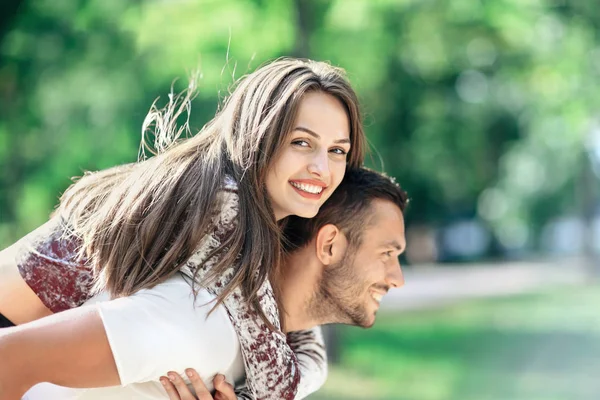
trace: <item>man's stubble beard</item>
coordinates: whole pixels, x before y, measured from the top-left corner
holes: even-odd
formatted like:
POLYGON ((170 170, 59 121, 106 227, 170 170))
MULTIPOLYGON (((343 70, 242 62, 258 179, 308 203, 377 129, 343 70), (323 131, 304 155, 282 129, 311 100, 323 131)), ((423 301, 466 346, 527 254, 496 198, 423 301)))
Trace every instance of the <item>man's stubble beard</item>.
POLYGON ((311 318, 319 322, 319 324, 338 323, 366 327, 372 326, 375 318, 370 318, 364 303, 364 287, 356 274, 355 261, 356 249, 348 248, 342 260, 325 268, 317 284, 313 295, 307 303, 307 311, 311 318))

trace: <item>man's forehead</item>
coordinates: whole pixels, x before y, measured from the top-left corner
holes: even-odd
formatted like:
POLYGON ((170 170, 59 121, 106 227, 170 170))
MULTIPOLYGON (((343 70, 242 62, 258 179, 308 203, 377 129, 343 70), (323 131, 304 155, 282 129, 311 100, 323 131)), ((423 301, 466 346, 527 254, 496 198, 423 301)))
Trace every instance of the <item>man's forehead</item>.
POLYGON ((406 246, 406 242, 403 224, 396 224, 395 228, 390 227, 391 224, 383 222, 372 225, 369 229, 365 231, 363 243, 368 243, 372 246, 378 247, 382 247, 404 251, 406 246))
POLYGON ((394 203, 388 200, 378 199, 374 199, 369 206, 369 210, 367 214, 371 224, 374 225, 380 225, 384 222, 394 222, 403 227, 404 223, 403 211, 394 203))
POLYGON ((378 246, 386 245, 390 247, 399 247, 403 250, 405 246, 404 219, 402 211, 397 205, 390 201, 377 199, 372 202, 368 215, 368 222, 364 233, 365 239, 377 242, 378 246))

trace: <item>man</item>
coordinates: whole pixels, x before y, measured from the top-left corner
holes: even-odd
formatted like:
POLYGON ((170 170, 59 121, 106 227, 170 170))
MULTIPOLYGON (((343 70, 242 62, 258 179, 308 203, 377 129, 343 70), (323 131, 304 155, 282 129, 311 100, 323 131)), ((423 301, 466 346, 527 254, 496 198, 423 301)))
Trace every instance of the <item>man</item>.
MULTIPOLYGON (((211 314, 211 299, 200 291, 194 308, 185 278, 177 277, 149 290, 142 291, 130 297, 97 303, 93 306, 67 311, 18 328, 11 328, 0 334, 0 398, 17 398, 36 382, 50 382, 64 386, 101 388, 82 391, 45 384, 29 392, 28 399, 68 398, 87 399, 108 397, 115 398, 138 395, 142 398, 160 398, 156 379, 167 369, 182 371, 191 365, 205 382, 218 373, 224 373, 229 380, 238 381, 243 378, 243 365, 235 335, 222 308, 216 307, 211 314)), ((362 169, 347 172, 343 182, 312 220, 291 217, 285 231, 288 254, 280 275, 273 282, 281 292, 283 321, 286 333, 310 328, 324 323, 342 323, 368 327, 373 325, 381 299, 389 289, 402 286, 404 282, 397 258, 405 247, 403 211, 406 203, 406 195, 391 179, 372 171, 362 169)))

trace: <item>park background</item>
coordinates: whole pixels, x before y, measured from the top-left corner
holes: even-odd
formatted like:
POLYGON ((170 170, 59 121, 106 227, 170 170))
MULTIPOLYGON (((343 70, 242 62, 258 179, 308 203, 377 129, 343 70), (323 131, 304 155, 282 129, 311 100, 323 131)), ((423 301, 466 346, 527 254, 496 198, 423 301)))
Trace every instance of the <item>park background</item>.
POLYGON ((328 330, 333 360, 327 385, 310 399, 417 399, 421 400, 600 399, 600 285, 600 185, 600 5, 594 0, 142 0, 4 0, 0 15, 0 247, 5 247, 44 222, 74 175, 136 160, 142 123, 152 101, 165 102, 172 85, 178 90, 185 88, 187 76, 200 67, 200 93, 193 105, 191 125, 199 128, 211 118, 235 80, 277 56, 295 56, 326 60, 345 69, 362 102, 367 135, 374 150, 366 163, 395 177, 410 195, 411 203, 406 215, 408 250, 402 259, 407 285, 383 303, 378 322, 372 330, 343 327, 328 330))

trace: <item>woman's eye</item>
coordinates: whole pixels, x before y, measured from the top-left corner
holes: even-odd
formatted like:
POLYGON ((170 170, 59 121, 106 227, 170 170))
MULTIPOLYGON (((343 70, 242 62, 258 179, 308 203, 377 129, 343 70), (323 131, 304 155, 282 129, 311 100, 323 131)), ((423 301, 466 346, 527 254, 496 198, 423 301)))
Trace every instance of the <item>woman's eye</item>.
POLYGON ((296 140, 292 142, 292 144, 297 146, 304 147, 309 147, 309 143, 305 140, 296 140))
POLYGON ((346 155, 347 153, 347 151, 345 149, 341 148, 333 148, 335 149, 331 149, 330 151, 338 155, 346 155))

